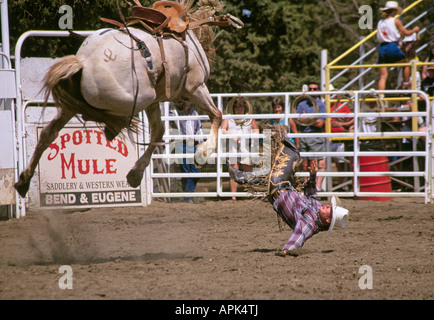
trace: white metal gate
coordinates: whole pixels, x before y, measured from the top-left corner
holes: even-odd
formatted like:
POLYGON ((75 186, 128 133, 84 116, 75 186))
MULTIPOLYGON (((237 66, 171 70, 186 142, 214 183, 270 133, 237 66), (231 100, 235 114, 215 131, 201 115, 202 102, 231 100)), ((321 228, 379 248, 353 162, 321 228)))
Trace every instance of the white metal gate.
MULTIPOLYGON (((332 157, 350 157, 354 159, 354 170, 343 172, 334 172, 330 171, 317 174, 328 179, 339 177, 351 178, 355 187, 353 191, 345 192, 325 191, 318 194, 326 197, 337 195, 343 197, 422 197, 426 203, 433 202, 434 198, 432 189, 433 183, 433 145, 432 125, 433 121, 432 102, 425 112, 361 112, 359 100, 365 95, 372 94, 372 91, 352 91, 355 97, 354 113, 345 114, 345 117, 354 117, 356 124, 364 117, 384 118, 397 117, 421 117, 425 119, 427 126, 427 132, 362 132, 357 125, 353 133, 330 133, 314 134, 300 133, 287 135, 291 137, 322 137, 330 139, 351 139, 353 143, 353 151, 335 152, 330 151, 313 153, 309 152, 301 153, 301 157, 310 156, 325 156, 331 162, 332 157), (411 171, 365 172, 361 171, 359 165, 359 158, 370 156, 422 158, 424 163, 424 169, 411 171), (358 182, 362 177, 380 177, 409 177, 423 181, 421 186, 417 186, 413 192, 364 192, 360 190, 358 182), (360 151, 360 141, 367 139, 374 139, 409 138, 414 140, 425 136, 425 151, 419 151, 360 151)), ((189 177, 195 177, 203 179, 216 179, 216 188, 212 191, 198 191, 189 196, 198 197, 228 197, 232 196, 247 197, 253 196, 245 192, 232 193, 224 190, 223 183, 228 180, 229 174, 224 169, 225 160, 234 155, 223 151, 222 147, 224 140, 234 138, 264 138, 264 134, 252 135, 242 135, 222 134, 220 128, 219 137, 219 147, 211 157, 216 165, 214 171, 210 172, 193 173, 167 172, 162 172, 154 165, 149 168, 151 178, 155 181, 166 179, 169 187, 166 191, 154 190, 151 196, 168 198, 173 197, 186 197, 188 193, 171 190, 172 179, 179 179, 189 177)), ((319 117, 336 118, 343 115, 334 113, 301 115, 290 113, 290 101, 304 93, 298 92, 275 92, 272 93, 218 94, 212 94, 220 111, 224 111, 223 99, 241 95, 250 99, 269 97, 270 102, 274 96, 281 96, 285 102, 285 118, 319 117)), ((169 134, 169 122, 175 119, 168 115, 168 105, 166 104, 162 112, 167 131, 163 138, 167 146, 162 154, 153 154, 152 159, 168 164, 173 163, 176 159, 193 158, 193 154, 184 154, 174 152, 169 143, 180 138, 186 138, 190 136, 174 135, 169 134)), ((275 114, 228 115, 224 114, 222 119, 255 119, 260 120, 277 118, 275 114)), ((428 98, 424 92, 418 91, 398 91, 388 90, 377 93, 396 94, 407 94, 416 93, 422 97, 428 98)), ((308 93, 313 96, 339 93, 343 94, 348 92, 333 91, 308 93)), ((175 118, 179 120, 195 119, 207 121, 208 116, 184 117, 175 118)), ((256 157, 261 155, 250 152, 249 156, 256 157)), ((298 173, 297 176, 307 176, 309 173, 298 173)))
MULTIPOLYGON (((75 208, 107 206, 146 205, 150 203, 150 196, 145 178, 141 186, 137 189, 132 189, 126 182, 126 175, 125 171, 132 167, 135 161, 144 151, 141 145, 145 136, 136 136, 138 145, 131 144, 127 138, 125 143, 115 139, 110 143, 104 140, 104 135, 91 123, 87 123, 85 128, 78 119, 72 119, 59 134, 58 138, 52 144, 63 144, 66 149, 66 139, 71 150, 62 160, 57 159, 57 165, 41 160, 33 179, 26 200, 18 197, 16 218, 26 215, 26 207, 75 208), (72 172, 72 167, 82 160, 82 170, 78 172, 72 172), (104 161, 104 150, 111 153, 110 159, 106 159, 106 167, 98 162, 104 161), (53 171, 49 169, 61 169, 63 175, 52 176, 53 171), (85 178, 93 173, 89 172, 91 164, 94 175, 90 180, 85 178), (129 148, 129 156, 122 155, 125 148, 129 148), (83 158, 79 159, 79 152, 86 154, 83 158), (113 168, 113 162, 119 163, 119 167, 113 168), (87 134, 87 141, 82 134, 87 134), (56 141, 63 138, 62 142, 56 141), (69 176, 64 174, 68 171, 69 176), (114 146, 116 142, 118 147, 114 146)), ((38 134, 43 126, 50 121, 56 113, 53 102, 45 109, 41 108, 43 101, 40 92, 43 77, 48 69, 56 60, 48 58, 21 58, 21 49, 25 40, 31 37, 69 37, 69 31, 28 31, 18 39, 15 52, 16 62, 16 86, 20 90, 16 100, 18 159, 18 172, 22 172, 32 155, 38 139, 38 134)), ((94 31, 76 31, 83 36, 87 36, 94 31)), ((50 157, 48 149, 44 154, 48 153, 46 159, 50 157)), ((145 123, 145 134, 148 129, 145 123)))
MULTIPOLYGON (((302 153, 301 156, 326 156, 330 162, 332 157, 352 157, 354 161, 354 171, 336 172, 330 171, 318 174, 330 179, 337 177, 352 178, 355 187, 353 191, 346 192, 324 191, 319 196, 368 197, 423 197, 426 203, 433 202, 433 165, 432 104, 423 112, 376 112, 366 113, 360 112, 359 99, 372 91, 354 91, 355 99, 354 112, 345 116, 353 117, 357 123, 362 117, 380 117, 384 118, 398 116, 423 117, 427 121, 427 132, 376 132, 372 133, 362 132, 358 128, 352 133, 324 133, 319 136, 330 139, 335 138, 352 139, 354 150, 342 152, 302 153), (358 163, 360 156, 413 157, 424 158, 424 170, 408 172, 400 171, 378 172, 361 172, 358 163), (415 188, 414 192, 393 192, 380 194, 376 193, 362 192, 358 187, 358 179, 371 176, 405 177, 422 178, 422 186, 415 188), (409 137, 414 140, 425 136, 426 141, 424 151, 378 151, 372 152, 360 151, 359 142, 364 139, 383 139, 392 138, 409 137)), ((225 152, 222 141, 232 138, 253 138, 262 139, 266 138, 263 133, 252 135, 222 135, 220 130, 218 150, 210 157, 214 160, 215 171, 187 174, 170 171, 170 166, 158 165, 184 158, 192 158, 193 154, 182 154, 172 153, 169 143, 162 153, 153 155, 151 165, 145 170, 145 178, 142 184, 142 205, 150 204, 152 197, 184 197, 186 193, 171 190, 171 179, 180 179, 187 176, 201 178, 199 185, 204 178, 216 181, 214 190, 199 191, 192 195, 198 197, 229 197, 233 195, 247 197, 252 196, 244 192, 230 193, 223 186, 230 176, 224 169, 226 158, 238 155, 225 152), (166 180, 167 189, 162 188, 158 191, 153 190, 157 180, 166 180), (169 169, 164 171, 164 166, 169 169)), ((19 173, 24 169, 31 151, 27 149, 27 141, 36 139, 36 135, 30 136, 28 131, 29 125, 34 127, 37 122, 34 114, 26 114, 28 109, 41 103, 40 97, 35 94, 35 88, 24 88, 21 76, 23 64, 20 54, 23 43, 30 36, 53 37, 66 37, 70 34, 65 31, 29 31, 21 36, 17 43, 15 55, 16 59, 16 80, 15 84, 19 92, 16 102, 17 143, 19 152, 16 161, 19 173)), ((273 93, 213 94, 219 109, 224 113, 224 100, 240 95, 253 99, 260 98, 265 99, 277 96, 282 97, 285 102, 285 118, 296 118, 318 116, 320 114, 301 115, 290 113, 291 100, 304 93, 298 92, 275 92, 273 93)), ((166 127, 166 133, 163 139, 168 143, 181 136, 170 135, 169 129, 169 121, 174 119, 168 116, 168 107, 167 103, 162 106, 164 112, 162 118, 166 127)), ((276 114, 256 114, 237 116, 224 114, 223 118, 268 120, 276 117, 276 114)), ((26 207, 26 201, 17 197, 17 217, 25 215, 26 207)), ((139 138, 145 142, 149 141, 147 118, 141 114, 145 130, 144 136, 139 138)), ((405 91, 406 94, 416 93, 420 96, 428 98, 422 91, 405 91)), ((318 136, 313 134, 299 134, 289 134, 290 137, 318 136)), ((328 118, 339 117, 339 115, 329 113, 320 115, 328 118)), ((335 92, 316 92, 311 95, 337 94, 335 92)), ((256 152, 250 152, 247 156, 258 157, 262 156, 256 152)), ((209 120, 207 116, 201 115, 196 118, 204 121, 209 120)), ((396 93, 404 93, 401 91, 383 91, 387 94, 396 93)), ((78 32, 82 35, 89 35, 92 31, 78 32)), ((39 186, 35 184, 31 189, 38 190, 39 186)), ((307 176, 307 173, 297 173, 301 176, 307 176)), ((143 153, 143 147, 140 147, 139 154, 143 153)), ((35 81, 27 81, 27 85, 35 81)), ((47 111, 47 119, 51 116, 47 111)))
POLYGON ((2 128, 2 133, 0 136, 0 143, 2 151, 0 153, 0 216, 12 216, 12 207, 16 202, 16 197, 15 190, 13 186, 16 180, 16 175, 15 171, 16 163, 16 152, 15 125, 14 100, 17 94, 15 84, 15 71, 12 67, 8 54, 0 51, 0 128, 2 128))

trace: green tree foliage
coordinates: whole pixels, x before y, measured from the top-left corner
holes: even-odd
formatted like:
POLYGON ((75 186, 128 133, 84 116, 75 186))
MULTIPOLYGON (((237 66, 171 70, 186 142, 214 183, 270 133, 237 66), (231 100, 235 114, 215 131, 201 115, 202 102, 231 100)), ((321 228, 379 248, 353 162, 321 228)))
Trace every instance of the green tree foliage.
POLYGON ((246 26, 241 30, 223 34, 217 40, 219 55, 215 67, 221 70, 227 70, 225 76, 210 80, 218 91, 227 91, 227 88, 238 89, 237 91, 287 91, 301 88, 301 84, 307 81, 319 80, 319 55, 321 48, 318 41, 321 37, 321 30, 317 27, 320 23, 322 12, 316 1, 306 1, 295 3, 284 1, 264 1, 246 0, 228 5, 228 11, 233 12, 245 22, 246 26))
MULTIPOLYGON (((72 7, 73 11, 73 30, 93 30, 110 26, 100 20, 100 17, 114 18, 119 20, 119 15, 116 3, 116 0, 100 0, 96 1, 82 0, 65 0, 43 1, 15 0, 9 1, 9 16, 11 45, 15 43, 20 35, 26 31, 31 30, 61 30, 59 27, 59 20, 65 13, 59 13, 59 8, 63 5, 68 5, 72 7)), ((81 39, 71 38, 66 39, 55 38, 49 39, 35 38, 36 37, 26 40, 21 56, 46 56, 55 57, 75 53, 81 43, 81 39)), ((123 1, 118 1, 123 13, 128 14, 127 3, 123 1)))
MULTIPOLYGON (((365 3, 355 0, 350 1, 328 0, 315 1, 311 0, 296 1, 278 0, 232 0, 227 5, 227 10, 242 18, 246 25, 243 30, 223 34, 215 41, 219 48, 213 76, 210 80, 211 86, 215 92, 264 92, 299 91, 304 83, 320 81, 320 55, 322 49, 327 49, 329 61, 334 59, 353 46, 363 37, 367 36, 375 29, 380 16, 380 9, 386 1, 369 1, 365 3), (373 29, 360 29, 359 24, 360 14, 359 9, 362 4, 368 4, 372 7, 373 19, 373 29), (251 14, 246 14, 246 9, 251 14)), ((432 2, 426 1, 404 16, 404 24, 432 6, 432 2)), ((416 24, 422 27, 430 25, 433 20, 433 11, 416 24)), ((349 64, 359 57, 358 49, 338 63, 349 64)), ((337 86, 346 82, 354 77, 358 71, 354 70, 344 75, 338 82, 337 86)), ((377 44, 375 37, 365 44, 366 52, 377 44)), ((375 53, 364 63, 375 63, 377 58, 375 53)), ((432 39, 433 31, 423 34, 423 39, 432 39)), ((401 6, 405 7, 414 1, 408 1, 401 6)), ((373 72, 372 78, 378 74, 373 72)))
MULTIPOLYGON (((230 13, 239 18, 246 24, 242 30, 229 29, 225 30, 215 29, 217 54, 213 63, 211 76, 208 83, 211 92, 267 92, 300 91, 302 84, 313 81, 320 82, 320 54, 322 49, 327 49, 330 62, 358 42, 360 37, 369 35, 375 28, 380 16, 379 9, 386 1, 334 0, 224 0, 226 6, 223 13, 230 13), (373 30, 361 29, 358 24, 360 18, 359 7, 364 4, 370 5, 373 10, 373 30)), ((93 30, 110 26, 98 19, 102 17, 120 20, 116 0, 61 0, 47 1, 9 0, 9 14, 12 52, 18 37, 27 30, 59 30, 58 22, 63 13, 58 13, 60 6, 67 4, 73 8, 73 30, 93 30)), ((33 38, 25 41, 22 56, 61 56, 75 53, 81 43, 80 39, 71 38, 63 39, 45 39, 33 38)), ((432 1, 425 1, 403 17, 404 24, 422 12, 432 7, 432 1)), ((433 9, 427 16, 417 23, 421 28, 429 26, 433 20, 433 9)), ((342 60, 339 64, 349 64, 358 57, 359 51, 355 50, 352 54, 342 60)), ((353 78, 358 71, 349 72, 337 82, 337 86, 353 78)), ((124 15, 129 16, 129 6, 125 1, 119 0, 119 4, 124 15)), ((433 37, 433 32, 430 28, 422 37, 425 42, 433 37)), ((366 51, 374 47, 376 43, 374 38, 366 43, 366 51)), ((365 63, 375 63, 377 58, 375 53, 365 63)), ((148 0, 141 0, 142 5, 151 6, 154 1, 148 0)), ((400 1, 404 8, 415 1, 400 1)), ((426 57, 422 53, 421 60, 426 57)))

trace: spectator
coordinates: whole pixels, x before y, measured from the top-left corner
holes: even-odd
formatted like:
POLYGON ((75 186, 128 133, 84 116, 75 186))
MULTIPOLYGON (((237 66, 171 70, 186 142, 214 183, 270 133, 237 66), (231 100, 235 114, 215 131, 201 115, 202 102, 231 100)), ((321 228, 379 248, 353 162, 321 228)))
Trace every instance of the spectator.
MULTIPOLYGON (((331 118, 331 132, 335 133, 339 133, 348 132, 352 131, 354 124, 354 118, 350 117, 348 118, 331 118)), ((348 103, 342 103, 338 101, 331 105, 330 110, 331 113, 350 113, 352 112, 348 106, 348 103)), ((344 142, 340 141, 341 142, 331 142, 331 151, 338 152, 345 152, 345 146, 344 142)), ((339 158, 334 158, 335 160, 336 167, 338 171, 345 171, 344 168, 345 161, 341 158, 337 157, 339 158)), ((345 177, 339 177, 339 184, 343 184, 345 181, 345 177)), ((334 98, 338 100, 340 99, 341 95, 337 94, 334 98)), ((330 85, 330 91, 335 91, 332 85, 330 85)))
MULTIPOLYGON (((319 137, 309 138, 303 136, 300 140, 300 152, 325 152, 325 138, 319 137)), ((304 133, 323 133, 325 130, 325 117, 323 118, 317 118, 312 125, 301 126, 300 131, 304 133)), ((322 156, 320 157, 305 157, 303 164, 303 171, 308 171, 308 167, 312 166, 311 162, 317 158, 318 160, 318 172, 325 172, 326 168, 326 158, 322 156)), ((297 105, 297 113, 301 114, 314 112, 314 107, 310 100, 304 100, 297 105)), ((315 100, 318 106, 318 113, 326 113, 326 107, 319 97, 318 95, 315 100)), ((317 179, 316 184, 317 191, 323 191, 321 188, 324 177, 320 175, 317 179)), ((308 86, 308 90, 311 92, 319 91, 319 87, 317 83, 313 83, 308 86)), ((310 118, 301 118, 300 122, 310 123, 314 119, 310 118)))
MULTIPOLYGON (((170 123, 178 130, 181 135, 203 135, 201 120, 176 120, 170 123)), ((174 116, 196 116, 198 115, 197 111, 192 108, 190 102, 184 101, 169 111, 169 115, 174 116)), ((197 145, 204 140, 201 138, 186 138, 182 140, 182 153, 187 154, 195 153, 197 149, 197 145)), ((182 183, 182 187, 185 193, 195 193, 197 183, 199 178, 186 177, 181 179, 182 183)), ((186 173, 198 173, 202 171, 195 167, 193 159, 187 159, 185 157, 180 165, 181 170, 186 173)), ((184 198, 182 202, 192 203, 194 199, 190 196, 184 198)))
MULTIPOLYGON (((418 82, 417 90, 421 90, 425 92, 427 95, 432 97, 434 94, 434 65, 429 65, 431 66, 427 66, 426 71, 427 75, 419 84, 418 82)), ((425 99, 422 99, 417 102, 418 110, 419 111, 425 111, 426 109, 427 104, 431 103, 429 101, 425 101, 425 99)), ((423 127, 427 124, 424 123, 422 118, 419 118, 419 126, 420 124, 422 128, 423 127)), ((410 109, 411 107, 411 103, 409 103, 410 109)))
MULTIPOLYGON (((284 110, 282 102, 280 98, 276 98, 274 99, 273 100, 273 107, 274 113, 279 114, 283 114, 284 110)), ((292 118, 288 118, 288 122, 290 130, 289 132, 297 133, 297 127, 293 119, 292 118)), ((283 116, 282 118, 276 119, 271 119, 270 122, 271 125, 277 125, 275 124, 285 125, 285 119, 283 116)), ((289 138, 292 142, 296 144, 297 147, 299 147, 299 138, 289 138)))
MULTIPOLYGON (((425 61, 426 62, 434 62, 434 40, 430 45, 430 50, 428 54, 428 56, 425 61)), ((428 66, 423 66, 422 71, 422 79, 426 79, 424 78, 428 77, 428 72, 427 70, 428 66)))
MULTIPOLYGON (((420 90, 421 88, 421 78, 420 67, 417 67, 416 74, 416 90, 420 90)), ((411 90, 412 88, 412 82, 413 80, 411 76, 410 75, 409 80, 406 84, 405 81, 402 85, 402 88, 411 90)), ((419 63, 419 59, 416 55, 416 57, 410 61, 411 63, 414 59, 415 60, 419 63)))
MULTIPOLYGON (((434 65, 429 65, 426 70, 427 74, 428 74, 426 78, 422 80, 421 85, 421 90, 425 92, 426 92, 429 97, 433 97, 434 95, 434 65)), ((419 111, 425 111, 426 109, 426 105, 429 105, 430 101, 427 101, 423 100, 421 104, 422 106, 423 107, 419 107, 419 111)), ((419 127, 419 131, 426 131, 426 124, 422 124, 420 128, 419 127)), ((434 107, 434 100, 431 100, 431 106, 434 107)), ((422 141, 426 142, 425 141, 425 138, 423 136, 422 141)))
MULTIPOLYGON (((419 89, 427 93, 428 96, 434 96, 434 66, 426 66, 428 67, 426 71, 428 75, 421 83, 419 89)), ((402 131, 407 132, 413 131, 412 126, 412 117, 402 117, 402 131)), ((413 151, 413 145, 411 141, 406 138, 402 138, 402 151, 413 151)), ((408 159, 402 162, 404 172, 413 170, 413 163, 412 159, 408 159)), ((424 117, 418 117, 419 132, 426 132, 426 125, 424 117)), ((418 111, 426 111, 426 103, 430 103, 423 99, 418 102, 418 111)), ((425 150, 425 137, 421 137, 421 139, 418 143, 418 150, 425 150)), ((411 100, 406 103, 412 111, 412 105, 411 100)), ((418 158, 419 162, 419 168, 424 166, 424 161, 420 161, 418 158)), ((412 179, 407 179, 404 181, 408 182, 412 179)), ((404 187, 404 192, 406 189, 404 187)))
MULTIPOLYGON (((259 131, 258 125, 254 119, 224 119, 222 122, 222 132, 225 134, 245 134, 258 133, 259 131)), ((248 114, 253 111, 250 104, 246 98, 242 97, 235 97, 230 102, 228 106, 228 113, 237 115, 244 114, 248 114)), ((229 141, 229 147, 228 149, 230 153, 248 153, 250 149, 248 145, 249 138, 235 138, 229 141)), ((230 158, 229 165, 236 169, 240 169, 247 172, 251 172, 253 168, 250 156, 244 156, 241 158, 237 158, 233 164, 230 158)), ((230 188, 231 192, 237 192, 238 184, 230 177, 230 188)), ((231 200, 237 200, 234 195, 231 200)))
POLYGON ((427 71, 427 77, 424 78, 421 83, 421 90, 425 92, 430 96, 434 96, 434 65, 429 65, 431 66, 427 66, 426 73, 427 71))
POLYGON ((418 33, 413 33, 412 35, 408 36, 402 36, 399 42, 399 46, 401 50, 409 61, 416 59, 417 56, 416 51, 420 41, 420 38, 418 33))
MULTIPOLYGON (((419 27, 415 27, 411 30, 407 30, 399 19, 394 17, 402 12, 402 10, 399 6, 397 1, 387 1, 385 7, 380 9, 383 13, 382 18, 378 23, 377 30, 377 39, 380 44, 378 51, 379 57, 378 64, 383 64, 403 62, 407 62, 406 55, 399 49, 398 42, 402 36, 409 36, 415 33, 419 32, 419 27)), ((380 67, 380 79, 378 85, 378 90, 385 90, 388 76, 388 67, 380 67)), ((404 82, 409 82, 410 68, 405 66, 403 74, 404 82)))

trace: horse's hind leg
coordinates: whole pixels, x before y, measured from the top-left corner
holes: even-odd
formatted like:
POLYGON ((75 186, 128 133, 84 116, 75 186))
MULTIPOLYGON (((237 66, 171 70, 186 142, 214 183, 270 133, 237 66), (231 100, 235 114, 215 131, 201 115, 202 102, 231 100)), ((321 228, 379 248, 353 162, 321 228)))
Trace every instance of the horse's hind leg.
POLYGON ((152 154, 156 147, 156 142, 161 142, 164 132, 164 128, 161 122, 161 114, 160 109, 158 103, 154 103, 146 109, 146 113, 150 127, 150 143, 145 152, 136 162, 134 166, 130 171, 127 176, 127 180, 131 187, 138 187, 140 184, 143 177, 144 171, 149 164, 152 154))
POLYGON ((203 84, 197 88, 190 97, 191 102, 199 107, 209 116, 211 123, 210 135, 208 137, 207 141, 199 145, 194 157, 195 166, 199 168, 203 166, 206 162, 211 154, 216 149, 218 136, 218 130, 221 124, 222 118, 222 114, 215 105, 209 93, 208 89, 205 84, 203 84))
POLYGON ((55 139, 60 130, 63 128, 74 115, 74 114, 67 111, 61 110, 56 116, 49 124, 45 126, 41 133, 39 140, 36 146, 32 157, 29 164, 25 170, 19 175, 19 181, 14 185, 17 191, 23 198, 27 194, 30 184, 31 179, 33 176, 36 169, 38 163, 43 153, 55 139))

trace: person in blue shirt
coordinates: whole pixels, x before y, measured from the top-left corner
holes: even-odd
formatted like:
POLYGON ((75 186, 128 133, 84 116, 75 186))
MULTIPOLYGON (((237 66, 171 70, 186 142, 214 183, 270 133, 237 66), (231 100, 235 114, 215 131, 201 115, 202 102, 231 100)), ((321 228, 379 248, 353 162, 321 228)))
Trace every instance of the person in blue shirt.
MULTIPOLYGON (((300 152, 325 152, 325 138, 317 137, 302 137, 300 140, 300 152)), ((301 125, 299 131, 306 133, 321 133, 325 132, 325 117, 315 118, 315 121, 310 125, 301 125)), ((318 158, 318 172, 324 172, 326 169, 326 158, 322 156, 320 157, 305 157, 303 165, 303 171, 308 171, 308 168, 312 166, 312 161, 318 158)), ((314 112, 314 107, 310 100, 306 99, 299 103, 297 107, 297 113, 301 114, 314 112)), ((326 113, 326 109, 325 105, 318 96, 315 100, 318 106, 318 113, 326 113)), ((317 191, 322 191, 321 188, 324 177, 319 175, 316 182, 317 191)), ((308 86, 310 92, 319 91, 319 87, 317 83, 313 83, 308 86)), ((311 118, 300 118, 300 122, 310 123, 314 120, 311 118)))
MULTIPOLYGON (((278 98, 274 98, 272 103, 274 112, 274 113, 284 116, 281 118, 275 119, 271 119, 270 122, 271 125, 277 125, 277 124, 281 125, 285 125, 284 111, 283 104, 281 99, 277 97, 278 98)), ((290 132, 295 133, 297 133, 297 127, 293 119, 292 118, 288 118, 288 123, 290 130, 290 132)), ((289 138, 291 141, 295 143, 298 148, 299 146, 299 138, 289 138)))

